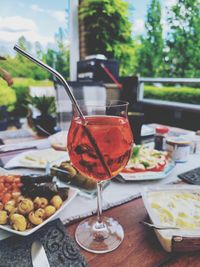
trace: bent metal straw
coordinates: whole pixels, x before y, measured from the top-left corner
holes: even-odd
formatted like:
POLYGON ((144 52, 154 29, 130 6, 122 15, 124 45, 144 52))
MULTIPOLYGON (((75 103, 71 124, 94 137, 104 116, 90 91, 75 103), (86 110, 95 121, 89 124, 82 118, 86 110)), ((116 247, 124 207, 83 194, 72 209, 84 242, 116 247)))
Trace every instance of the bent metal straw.
POLYGON ((25 57, 37 64, 41 66, 41 67, 45 69, 52 74, 57 77, 57 79, 61 82, 65 89, 71 101, 75 106, 83 122, 85 119, 81 110, 69 86, 65 80, 63 76, 54 69, 41 61, 35 58, 31 55, 23 50, 17 45, 15 45, 14 47, 14 51, 15 50, 21 54, 25 57))
POLYGON ((110 170, 104 159, 98 146, 89 130, 86 125, 86 121, 84 116, 72 92, 68 84, 62 75, 56 71, 56 70, 39 60, 34 57, 22 49, 17 45, 15 45, 14 47, 14 51, 15 50, 22 55, 38 65, 45 69, 52 74, 57 77, 57 79, 61 82, 65 89, 72 103, 76 108, 77 112, 78 112, 81 119, 82 120, 84 129, 89 139, 91 144, 95 150, 102 164, 102 165, 109 176, 111 175, 110 170))

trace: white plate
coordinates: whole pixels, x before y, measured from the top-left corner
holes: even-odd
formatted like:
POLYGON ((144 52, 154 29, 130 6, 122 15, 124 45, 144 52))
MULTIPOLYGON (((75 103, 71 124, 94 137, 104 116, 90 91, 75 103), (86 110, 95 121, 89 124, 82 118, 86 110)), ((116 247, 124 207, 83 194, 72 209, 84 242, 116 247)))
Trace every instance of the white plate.
POLYGON ((34 227, 34 228, 23 231, 17 231, 11 228, 11 226, 7 225, 0 225, 0 229, 7 231, 11 233, 23 236, 27 236, 33 233, 39 229, 50 221, 59 217, 59 213, 63 211, 68 204, 73 200, 79 191, 79 190, 74 188, 70 188, 69 191, 68 198, 64 201, 62 205, 52 216, 47 219, 41 224, 34 227))
POLYGON ((54 151, 56 150, 49 148, 51 149, 37 150, 31 150, 21 153, 14 157, 9 161, 8 161, 4 167, 7 169, 9 169, 17 167, 34 168, 41 169, 45 169, 47 164, 51 162, 62 158, 62 159, 69 160, 69 156, 67 152, 61 151, 54 151), (35 160, 30 160, 25 157, 29 156, 30 155, 35 155, 35 160), (43 162, 41 162, 37 161, 37 154, 39 159, 40 156, 41 158, 42 156, 43 162), (51 152, 51 154, 52 159, 50 160, 49 156, 51 152))
POLYGON ((175 166, 175 163, 173 162, 169 162, 166 166, 163 171, 157 172, 149 171, 138 173, 140 172, 134 173, 120 173, 121 177, 122 178, 126 181, 140 181, 153 180, 157 180, 162 179, 168 176, 173 170, 175 166))

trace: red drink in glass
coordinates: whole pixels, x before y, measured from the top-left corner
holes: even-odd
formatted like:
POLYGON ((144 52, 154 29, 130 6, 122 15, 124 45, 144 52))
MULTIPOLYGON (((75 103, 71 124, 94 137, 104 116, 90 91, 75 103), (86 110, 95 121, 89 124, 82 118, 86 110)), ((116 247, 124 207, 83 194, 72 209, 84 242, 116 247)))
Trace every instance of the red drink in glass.
POLYGON ((114 116, 87 116, 85 126, 83 124, 80 118, 74 118, 71 124, 68 136, 68 149, 71 161, 78 170, 84 175, 96 180, 97 182, 109 179, 118 174, 126 165, 129 159, 131 151, 132 145, 132 137, 129 124, 127 118, 114 116), (103 165, 92 144, 88 137, 85 127, 87 128, 92 136, 103 158, 104 164, 103 165), (105 164, 107 167, 105 168, 105 164))
POLYGON ((96 253, 103 253, 111 251, 117 248, 121 243, 124 237, 124 232, 122 227, 117 221, 110 217, 109 218, 102 216, 102 181, 110 179, 118 174, 126 165, 130 157, 133 141, 132 132, 129 125, 127 114, 128 103, 121 101, 113 101, 101 106, 87 105, 80 106, 84 115, 83 119, 77 112, 76 108, 73 108, 73 117, 68 135, 68 149, 71 162, 82 174, 89 177, 97 182, 97 219, 93 218, 88 218, 79 224, 76 230, 75 235, 76 240, 80 246, 88 251, 96 253))

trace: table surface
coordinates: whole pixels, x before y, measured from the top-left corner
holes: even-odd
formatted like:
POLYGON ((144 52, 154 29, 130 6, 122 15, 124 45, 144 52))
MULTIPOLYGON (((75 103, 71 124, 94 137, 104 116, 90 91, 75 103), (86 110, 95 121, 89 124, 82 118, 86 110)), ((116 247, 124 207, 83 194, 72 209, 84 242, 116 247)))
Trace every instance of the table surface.
MULTIPOLYGON (((118 220, 123 227, 125 233, 125 237, 122 243, 115 251, 105 254, 95 254, 87 252, 81 249, 81 253, 85 256, 90 267, 101 267, 99 266, 108 267, 149 267, 154 266, 158 267, 165 266, 184 267, 200 266, 200 256, 199 252, 177 253, 168 253, 163 250, 153 231, 140 224, 140 221, 147 219, 147 213, 144 207, 142 199, 138 198, 129 202, 106 211, 103 214, 108 217, 112 217, 118 220)), ((68 231, 73 237, 78 223, 74 223, 66 227, 68 231)))
MULTIPOLYGON (((148 219, 147 213, 140 197, 129 202, 103 212, 103 214, 108 217, 112 217, 119 221, 119 222, 123 227, 125 233, 125 237, 122 243, 115 251, 105 254, 95 254, 84 251, 80 248, 81 252, 85 257, 90 267, 130 267, 169 266, 181 266, 179 267, 188 266, 200 266, 200 256, 199 252, 177 253, 168 253, 164 251, 157 239, 153 231, 140 224, 140 221, 148 219)), ((72 237, 78 224, 77 221, 66 226, 68 232, 72 237)), ((0 158, 5 163, 17 153, 11 152, 13 153, 8 153, 0 154, 0 158)))

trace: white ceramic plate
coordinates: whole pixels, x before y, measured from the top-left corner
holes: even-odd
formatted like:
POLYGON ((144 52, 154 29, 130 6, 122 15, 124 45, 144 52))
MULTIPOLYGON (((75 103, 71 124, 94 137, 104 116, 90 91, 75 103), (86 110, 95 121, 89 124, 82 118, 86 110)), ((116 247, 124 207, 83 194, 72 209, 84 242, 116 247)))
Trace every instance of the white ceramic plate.
POLYGON ((7 231, 11 233, 23 236, 27 236, 33 233, 39 229, 50 221, 59 217, 59 215, 65 208, 75 197, 79 191, 78 189, 72 188, 70 186, 68 197, 63 203, 62 205, 52 216, 47 219, 41 224, 34 227, 34 228, 23 231, 17 231, 11 228, 11 226, 7 225, 0 225, 0 229, 7 231))
POLYGON ((21 153, 14 157, 9 161, 8 161, 4 167, 6 168, 4 169, 9 169, 17 167, 34 168, 41 169, 45 169, 47 164, 56 160, 61 159, 69 160, 69 156, 67 152, 61 151, 54 151, 56 150, 49 148, 51 149, 35 150, 31 150, 21 153), (31 156, 32 160, 27 157, 31 156))
POLYGON ((122 173, 120 174, 122 179, 124 179, 126 181, 142 181, 153 180, 157 180, 162 179, 168 176, 173 170, 175 166, 175 163, 171 161, 166 166, 163 171, 157 172, 149 171, 145 172, 129 173, 122 173))

